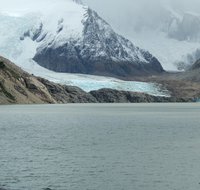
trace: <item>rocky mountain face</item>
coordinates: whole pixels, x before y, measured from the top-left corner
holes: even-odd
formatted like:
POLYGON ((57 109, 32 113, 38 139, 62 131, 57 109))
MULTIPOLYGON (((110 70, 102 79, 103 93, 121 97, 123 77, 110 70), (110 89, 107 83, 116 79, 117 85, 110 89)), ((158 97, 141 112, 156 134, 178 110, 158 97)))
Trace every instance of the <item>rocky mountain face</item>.
POLYGON ((193 70, 200 69, 200 59, 196 61, 192 66, 190 70, 193 70))
MULTIPOLYGON (((153 55, 146 51, 137 47, 131 42, 123 37, 114 32, 110 25, 105 21, 94 11, 87 7, 80 4, 76 4, 77 7, 73 13, 77 18, 75 23, 69 21, 65 14, 51 19, 54 19, 53 23, 53 27, 50 28, 44 18, 38 25, 31 28, 24 32, 20 39, 23 41, 27 38, 29 38, 36 43, 37 47, 36 52, 33 58, 38 64, 48 69, 59 72, 79 73, 99 75, 120 76, 128 76, 135 75, 161 73, 164 71, 160 63, 153 55)), ((70 12, 69 8, 68 12, 70 12)))

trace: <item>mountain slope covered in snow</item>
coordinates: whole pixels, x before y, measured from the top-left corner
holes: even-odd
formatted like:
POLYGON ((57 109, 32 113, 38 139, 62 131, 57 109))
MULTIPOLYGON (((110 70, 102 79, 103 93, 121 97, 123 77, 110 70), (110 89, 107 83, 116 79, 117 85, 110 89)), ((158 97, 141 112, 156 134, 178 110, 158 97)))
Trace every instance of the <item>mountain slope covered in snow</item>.
POLYGON ((125 76, 147 74, 159 73, 163 72, 163 68, 157 59, 153 55, 146 51, 135 46, 128 40, 114 32, 110 25, 105 21, 94 11, 78 2, 78 3, 72 0, 61 1, 57 2, 53 0, 45 0, 42 4, 49 3, 47 9, 41 10, 44 5, 40 5, 33 10, 28 8, 22 11, 0 10, 1 14, 0 15, 1 29, 0 33, 2 37, 0 40, 0 53, 4 56, 20 64, 24 63, 28 60, 32 59, 42 66, 48 69, 59 72, 79 73, 100 75, 121 76, 125 76), (11 27, 14 31, 9 31, 11 27))
MULTIPOLYGON (((83 30, 80 36, 66 39, 66 24, 63 18, 59 24, 57 34, 53 35, 47 31, 47 35, 51 35, 51 37, 48 36, 42 43, 37 50, 34 60, 42 66, 55 71, 61 72, 80 73, 104 75, 114 75, 118 76, 135 75, 149 73, 163 72, 162 68, 156 58, 149 53, 136 47, 129 41, 121 36, 117 35, 107 23, 97 15, 97 13, 85 7, 84 20, 82 20, 83 30)), ((43 38, 45 28, 37 38, 43 38)))

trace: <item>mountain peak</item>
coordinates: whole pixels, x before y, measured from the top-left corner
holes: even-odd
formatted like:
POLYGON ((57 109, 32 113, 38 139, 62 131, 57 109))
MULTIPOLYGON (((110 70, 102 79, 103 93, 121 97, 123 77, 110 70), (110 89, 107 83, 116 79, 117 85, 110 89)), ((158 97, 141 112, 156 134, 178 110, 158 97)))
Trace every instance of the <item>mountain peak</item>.
MULTIPOLYGON (((59 72, 79 73, 99 75, 120 76, 159 73, 163 71, 163 69, 158 60, 148 52, 136 47, 132 42, 117 34, 108 23, 101 18, 96 12, 81 4, 81 0, 61 0, 58 2, 54 0, 43 0, 40 7, 33 7, 29 10, 30 5, 25 9, 27 14, 22 14, 19 18, 0 15, 0 19, 2 19, 0 34, 2 37, 3 42, 0 46, 0 51, 2 55, 21 64, 25 64, 28 60, 32 59, 45 68, 59 72), (42 10, 49 1, 48 7, 42 10), (12 32, 7 33, 10 29, 13 28, 12 32)), ((24 0, 16 0, 20 2, 24 0)))

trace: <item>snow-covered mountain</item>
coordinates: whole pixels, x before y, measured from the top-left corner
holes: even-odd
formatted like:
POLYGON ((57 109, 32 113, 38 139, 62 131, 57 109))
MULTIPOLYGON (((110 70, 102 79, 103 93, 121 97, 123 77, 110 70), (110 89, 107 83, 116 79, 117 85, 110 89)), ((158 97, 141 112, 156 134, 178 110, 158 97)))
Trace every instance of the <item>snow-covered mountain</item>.
POLYGON ((67 0, 63 1, 45 0, 42 4, 49 3, 48 6, 43 9, 44 5, 38 4, 39 8, 35 7, 17 10, 9 10, 9 6, 6 11, 0 8, 1 13, 0 17, 1 29, 0 33, 1 37, 0 42, 0 53, 4 56, 20 64, 25 63, 28 59, 32 59, 42 66, 48 69, 59 72, 82 73, 89 74, 122 76, 143 74, 150 73, 159 73, 163 71, 163 69, 158 60, 148 52, 135 46, 135 45, 128 40, 114 32, 110 25, 105 21, 94 11, 81 3, 81 1, 67 0))
POLYGON ((104 0, 102 2, 90 0, 82 0, 87 3, 93 8, 99 12, 111 23, 114 29, 133 41, 138 46, 149 50, 152 54, 158 58, 165 70, 172 70, 183 69, 195 62, 200 56, 200 16, 198 8, 200 4, 199 1, 192 0, 188 1, 177 0, 173 1, 167 0, 156 0, 152 1, 146 0, 122 0, 116 1, 112 0, 108 1, 104 0), (114 12, 112 7, 113 3, 115 8, 114 12))

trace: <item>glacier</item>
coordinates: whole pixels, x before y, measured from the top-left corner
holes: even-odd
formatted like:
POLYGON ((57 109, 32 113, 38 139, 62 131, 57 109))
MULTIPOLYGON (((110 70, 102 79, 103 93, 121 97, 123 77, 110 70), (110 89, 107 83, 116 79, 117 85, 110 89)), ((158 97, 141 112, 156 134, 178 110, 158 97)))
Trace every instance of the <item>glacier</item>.
POLYGON ((118 79, 111 77, 97 76, 93 75, 79 74, 63 73, 59 73, 52 71, 51 71, 40 66, 34 61, 30 59, 31 60, 27 60, 26 65, 22 64, 21 67, 28 72, 33 74, 36 76, 42 77, 52 82, 53 82, 65 85, 76 86, 82 89, 87 92, 93 91, 94 90, 98 90, 103 88, 107 88, 125 91, 130 91, 144 93, 151 95, 156 96, 170 97, 170 92, 164 88, 160 85, 155 83, 151 83, 134 81, 126 81, 118 79))
MULTIPOLYGON (((56 33, 59 28, 55 27, 58 23, 53 21, 61 20, 60 21, 61 28, 63 22, 62 17, 66 18, 65 22, 69 23, 71 28, 65 27, 65 34, 69 34, 68 38, 74 38, 72 37, 80 38, 82 29, 80 24, 76 24, 81 22, 85 12, 84 9, 87 9, 87 6, 82 5, 75 3, 71 0, 62 1, 59 4, 52 0, 50 5, 47 9, 43 10, 44 4, 49 2, 45 0, 37 7, 35 12, 30 12, 35 5, 34 3, 25 8, 20 6, 16 11, 15 6, 5 6, 0 8, 0 55, 9 59, 26 71, 37 76, 42 77, 51 81, 54 82, 67 85, 77 86, 88 92, 92 90, 97 90, 103 88, 109 88, 119 90, 142 92, 152 95, 161 96, 170 96, 169 92, 165 90, 158 84, 141 82, 131 81, 125 81, 110 77, 103 77, 91 75, 62 73, 58 73, 44 68, 40 66, 32 59, 36 53, 38 46, 43 45, 41 41, 33 40, 36 30, 40 28, 40 24, 47 22, 47 30, 51 30, 51 34, 56 33), (58 11, 60 10, 64 15, 57 15, 55 11, 52 16, 52 8, 54 8, 58 11), (31 28, 28 34, 30 38, 24 36, 25 32, 31 28), (46 13, 41 17, 41 11, 46 13), (57 19, 50 19, 53 17, 57 19)), ((63 44, 63 40, 62 36, 58 36, 58 42, 63 44)), ((23 0, 18 0, 22 3, 27 3, 23 0)), ((142 55, 139 59, 143 59, 142 55)), ((9 5, 10 0, 8 0, 8 5, 9 5)))

